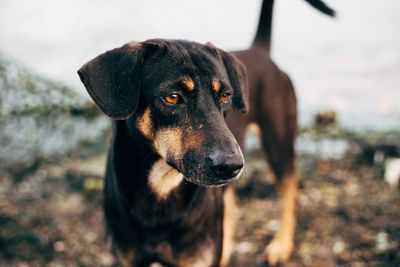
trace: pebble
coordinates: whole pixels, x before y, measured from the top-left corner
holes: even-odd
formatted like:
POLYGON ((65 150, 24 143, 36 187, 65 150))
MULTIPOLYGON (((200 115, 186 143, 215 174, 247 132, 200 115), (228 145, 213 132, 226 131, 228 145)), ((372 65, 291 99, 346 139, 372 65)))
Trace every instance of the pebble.
POLYGON ((113 257, 111 253, 105 252, 107 253, 101 253, 99 256, 99 261, 106 266, 111 266, 114 260, 113 261, 113 257))
POLYGON ((387 233, 385 232, 380 232, 376 235, 375 240, 375 246, 377 251, 382 252, 388 250, 390 246, 389 237, 387 233))
POLYGON ((391 185, 391 186, 396 187, 399 185, 400 177, 400 158, 396 158, 394 159, 388 159, 385 163, 385 169, 384 180, 391 185))
POLYGON ((343 252, 346 248, 346 243, 341 240, 337 240, 339 241, 334 242, 332 249, 334 254, 339 254, 343 252))
POLYGON ((239 243, 238 243, 235 249, 238 254, 247 254, 252 253, 256 250, 255 245, 249 242, 241 242, 239 243))
POLYGON ((275 233, 276 232, 279 230, 280 226, 280 222, 277 220, 270 220, 267 225, 268 230, 270 230, 270 231, 275 233))
POLYGON ((64 242, 62 241, 56 241, 53 246, 54 250, 57 252, 61 252, 65 251, 66 247, 64 242))

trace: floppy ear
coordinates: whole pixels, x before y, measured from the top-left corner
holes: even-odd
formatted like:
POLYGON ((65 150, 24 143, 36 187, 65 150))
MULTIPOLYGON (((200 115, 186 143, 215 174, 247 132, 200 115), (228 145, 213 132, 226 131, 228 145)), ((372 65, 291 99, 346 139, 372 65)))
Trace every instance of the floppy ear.
POLYGON ((81 80, 90 95, 100 110, 113 119, 126 119, 134 113, 138 104, 140 88, 140 72, 143 54, 143 48, 142 44, 132 42, 118 48, 105 52, 87 63, 80 68, 78 73, 81 80))
POLYGON ((244 113, 248 111, 248 101, 249 89, 246 70, 244 64, 239 61, 236 57, 224 51, 219 49, 229 80, 234 91, 232 100, 233 108, 240 111, 244 113))

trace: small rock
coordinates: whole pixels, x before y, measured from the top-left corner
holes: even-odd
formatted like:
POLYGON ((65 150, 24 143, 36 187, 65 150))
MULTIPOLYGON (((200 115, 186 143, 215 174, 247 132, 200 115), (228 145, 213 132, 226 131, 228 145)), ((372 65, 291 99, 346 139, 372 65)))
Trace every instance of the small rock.
POLYGON ((399 185, 400 175, 400 158, 396 158, 394 159, 389 159, 385 161, 385 169, 384 180, 391 185, 391 186, 396 187, 399 185))
POLYGON ((334 242, 332 249, 334 254, 339 254, 343 252, 346 248, 346 243, 341 240, 336 240, 338 241, 334 242))
POLYGON ((64 252, 66 248, 65 243, 62 241, 56 241, 53 246, 54 250, 57 252, 64 252))
POLYGON ((389 249, 390 245, 389 238, 388 234, 385 232, 380 232, 376 235, 375 240, 375 246, 377 251, 382 252, 383 252, 389 249))
POLYGON ((106 266, 111 266, 113 262, 113 257, 111 253, 102 253, 99 255, 99 259, 100 263, 101 263, 106 266))
POLYGON ((277 220, 270 220, 267 225, 268 230, 269 230, 275 233, 276 232, 279 230, 280 226, 280 222, 277 220))
POLYGON ((236 247, 236 252, 239 254, 246 254, 253 253, 255 250, 255 245, 249 242, 240 242, 236 247))

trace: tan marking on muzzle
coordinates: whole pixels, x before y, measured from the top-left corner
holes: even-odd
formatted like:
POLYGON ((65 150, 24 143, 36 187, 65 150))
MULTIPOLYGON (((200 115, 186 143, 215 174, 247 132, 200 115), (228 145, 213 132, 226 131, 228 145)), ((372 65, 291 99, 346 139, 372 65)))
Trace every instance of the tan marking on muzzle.
POLYGON ((163 200, 167 199, 170 193, 176 188, 180 185, 183 180, 183 175, 175 169, 170 166, 163 159, 159 159, 161 160, 156 161, 149 173, 148 178, 148 183, 151 189, 156 196, 159 200, 163 200))
POLYGON ((177 159, 181 157, 182 155, 182 130, 179 128, 165 128, 167 129, 163 129, 156 132, 155 137, 154 144, 157 151, 162 158, 166 159, 168 154, 169 156, 171 152, 173 157, 177 159))
POLYGON ((221 84, 217 79, 213 79, 212 82, 212 86, 214 91, 217 93, 221 90, 221 84))
POLYGON ((153 127, 150 108, 146 108, 143 114, 138 118, 137 122, 137 126, 140 131, 146 138, 150 140, 154 140, 155 136, 154 137, 153 127))
POLYGON ((193 80, 194 79, 188 78, 184 78, 181 82, 185 87, 188 91, 193 91, 195 88, 195 84, 193 80))
POLYGON ((197 132, 193 130, 188 130, 183 133, 182 140, 183 150, 187 151, 190 150, 198 150, 203 146, 204 142, 204 133, 200 132, 197 132))

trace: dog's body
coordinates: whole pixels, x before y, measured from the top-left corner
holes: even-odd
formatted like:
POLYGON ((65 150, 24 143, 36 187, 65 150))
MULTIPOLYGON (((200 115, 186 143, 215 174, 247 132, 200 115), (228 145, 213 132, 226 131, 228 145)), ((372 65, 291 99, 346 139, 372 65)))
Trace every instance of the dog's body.
MULTIPOLYGON (((251 122, 257 122, 262 128, 264 145, 283 194, 284 208, 282 228, 268 249, 269 261, 273 263, 286 260, 291 254, 295 224, 295 205, 297 197, 297 184, 294 172, 294 154, 293 145, 296 128, 296 103, 293 88, 287 76, 278 70, 269 58, 269 52, 261 42, 264 32, 260 27, 254 46, 246 51, 234 53, 248 66, 251 93, 249 98, 245 69, 236 58, 209 44, 203 45, 187 41, 151 40, 140 43, 130 43, 101 55, 84 65, 78 72, 82 81, 95 102, 104 113, 117 120, 113 123, 113 138, 108 157, 104 200, 105 216, 115 249, 122 263, 126 266, 144 267, 156 263, 166 266, 214 267, 227 265, 232 250, 235 210, 235 199, 231 188, 224 185, 239 178, 244 162, 241 150, 247 124, 251 122), (249 99, 253 106, 245 116, 229 110, 247 112, 249 99)), ((263 5, 260 25, 271 16, 263 5)))

